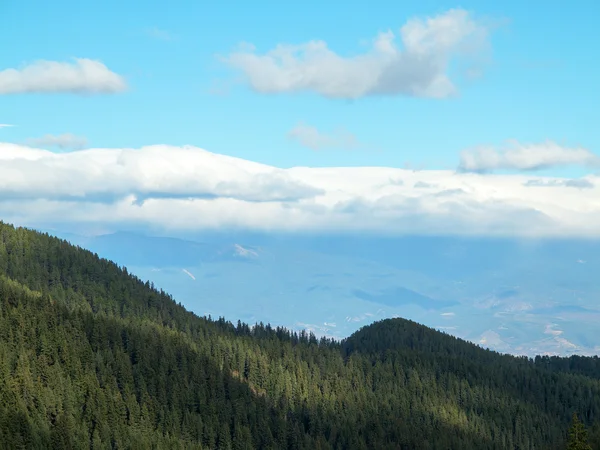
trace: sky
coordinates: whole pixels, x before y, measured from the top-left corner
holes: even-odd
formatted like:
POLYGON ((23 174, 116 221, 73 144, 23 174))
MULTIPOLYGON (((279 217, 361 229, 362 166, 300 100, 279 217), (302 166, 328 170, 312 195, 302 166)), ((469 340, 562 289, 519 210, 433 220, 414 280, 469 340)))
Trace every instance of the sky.
POLYGON ((326 228, 410 232, 596 235, 600 229, 600 181, 596 176, 600 158, 600 135, 597 131, 600 67, 596 57, 600 4, 592 0, 566 3, 537 1, 469 2, 422 1, 418 2, 223 2, 172 1, 116 2, 6 0, 0 3, 0 42, 6 43, 0 55, 0 210, 2 219, 32 224, 62 221, 103 224, 114 229, 128 222, 180 228, 235 226, 270 229, 326 228))

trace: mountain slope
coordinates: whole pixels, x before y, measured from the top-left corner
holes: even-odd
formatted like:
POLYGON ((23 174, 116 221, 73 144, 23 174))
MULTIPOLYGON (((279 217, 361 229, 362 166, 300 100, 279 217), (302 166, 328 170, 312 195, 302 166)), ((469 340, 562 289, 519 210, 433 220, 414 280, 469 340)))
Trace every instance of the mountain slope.
POLYGON ((500 355, 402 319, 386 320, 364 328, 342 343, 262 325, 253 326, 203 319, 186 311, 166 294, 130 275, 126 270, 57 238, 0 224, 0 442, 8 448, 164 448, 419 449, 423 448, 500 449, 561 448, 572 413, 577 411, 589 426, 600 417, 600 381, 579 370, 573 374, 568 364, 554 363, 554 369, 530 360, 500 355))

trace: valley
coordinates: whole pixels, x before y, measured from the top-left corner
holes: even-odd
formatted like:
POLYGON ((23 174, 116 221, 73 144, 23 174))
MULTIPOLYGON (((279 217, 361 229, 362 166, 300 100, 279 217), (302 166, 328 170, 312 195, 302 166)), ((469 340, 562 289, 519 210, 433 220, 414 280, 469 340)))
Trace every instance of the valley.
POLYGON ((376 238, 368 236, 282 236, 224 233, 193 236, 194 240, 178 237, 153 237, 139 233, 123 232, 93 237, 63 234, 69 240, 128 267, 132 273, 171 293, 187 308, 202 316, 225 317, 250 323, 267 322, 296 330, 307 329, 320 336, 342 339, 366 324, 385 318, 404 317, 498 351, 521 355, 594 355, 600 352, 597 323, 600 318, 600 282, 595 275, 600 269, 600 242, 550 240, 528 243, 517 240, 418 237, 376 238))

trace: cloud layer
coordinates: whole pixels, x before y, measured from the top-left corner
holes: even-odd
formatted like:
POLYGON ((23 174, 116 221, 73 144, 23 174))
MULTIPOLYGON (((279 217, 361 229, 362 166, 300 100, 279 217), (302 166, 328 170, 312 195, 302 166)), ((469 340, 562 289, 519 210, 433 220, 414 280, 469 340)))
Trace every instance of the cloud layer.
POLYGON ((45 93, 101 94, 106 94, 122 92, 127 88, 126 80, 121 76, 111 71, 102 62, 89 59, 77 58, 72 62, 38 61, 19 69, 10 68, 0 71, 0 94, 45 93))
POLYGON ((508 147, 503 149, 487 148, 480 148, 463 151, 460 159, 459 170, 466 171, 483 172, 506 169, 511 170, 536 170, 562 166, 575 165, 593 167, 600 167, 600 157, 584 148, 573 148, 563 147, 551 141, 542 144, 524 145, 514 142, 508 147))
POLYGON ((455 94, 457 89, 449 74, 450 63, 456 58, 467 58, 476 63, 481 52, 487 48, 488 28, 475 20, 466 10, 454 9, 434 17, 410 19, 399 31, 402 47, 395 44, 396 36, 392 31, 381 33, 375 38, 369 51, 355 56, 342 56, 329 49, 325 42, 317 40, 297 45, 280 44, 264 54, 259 54, 252 45, 244 45, 224 59, 230 66, 242 72, 251 88, 258 92, 267 94, 288 92, 311 91, 326 97, 353 99, 373 95, 402 95, 419 97, 442 98, 455 94))
POLYGON ((232 227, 260 230, 311 231, 347 231, 389 233, 512 235, 527 236, 600 236, 600 191, 596 177, 580 178, 579 183, 589 182, 587 189, 572 189, 566 180, 516 175, 488 175, 427 170, 417 171, 389 168, 302 168, 280 169, 191 147, 150 146, 139 149, 90 149, 59 154, 12 144, 0 144, 0 216, 3 220, 34 226, 50 223, 80 224, 115 229, 127 224, 185 230, 232 227), (526 186, 533 180, 553 185, 551 194, 545 189, 526 186))
POLYGON ((34 147, 57 147, 64 150, 71 149, 81 149, 87 146, 87 139, 81 136, 77 136, 69 133, 58 135, 52 135, 48 134, 39 138, 31 138, 26 141, 27 145, 34 147))
POLYGON ((330 133, 324 133, 320 131, 315 127, 301 122, 288 132, 288 138, 299 143, 302 146, 315 150, 330 149, 334 148, 343 149, 352 149, 361 145, 353 134, 344 129, 340 129, 330 133))

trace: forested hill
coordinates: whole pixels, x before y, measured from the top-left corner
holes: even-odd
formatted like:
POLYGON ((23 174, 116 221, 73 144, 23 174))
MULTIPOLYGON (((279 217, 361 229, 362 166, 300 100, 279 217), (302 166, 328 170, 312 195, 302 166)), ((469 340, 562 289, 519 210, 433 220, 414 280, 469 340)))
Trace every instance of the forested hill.
POLYGON ((577 412, 590 431, 591 448, 600 449, 600 384, 597 358, 539 358, 534 361, 494 353, 447 335, 401 319, 386 320, 364 328, 341 343, 263 325, 251 326, 201 318, 186 311, 169 296, 129 274, 127 270, 56 238, 0 223, 0 449, 362 449, 565 449, 571 415, 577 412))
POLYGON ((342 343, 346 354, 357 352, 384 355, 393 352, 412 353, 420 358, 427 358, 426 354, 436 354, 439 363, 440 358, 452 361, 460 360, 466 362, 470 360, 477 365, 505 366, 513 370, 518 366, 543 368, 549 371, 584 375, 591 378, 600 379, 600 360, 599 356, 589 357, 575 355, 570 357, 544 356, 537 356, 532 360, 525 357, 517 357, 488 350, 464 340, 419 324, 410 320, 397 319, 380 321, 365 327, 355 333, 342 343))

